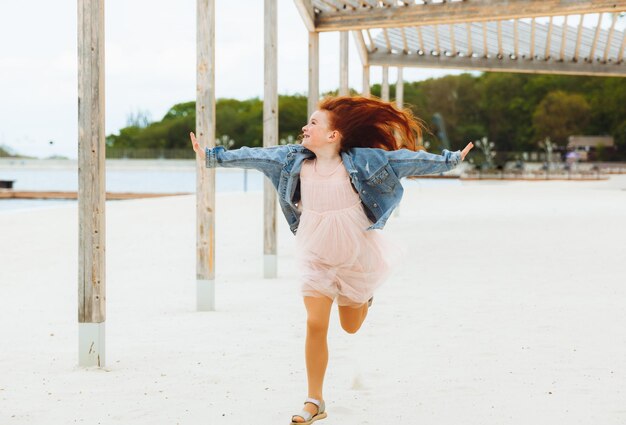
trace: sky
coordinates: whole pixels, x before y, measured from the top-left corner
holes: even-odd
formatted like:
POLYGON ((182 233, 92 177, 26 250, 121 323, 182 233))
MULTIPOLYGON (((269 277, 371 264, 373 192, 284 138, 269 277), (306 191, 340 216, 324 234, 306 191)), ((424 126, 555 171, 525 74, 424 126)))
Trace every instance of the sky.
MULTIPOLYGON (((58 155, 77 158, 77 0, 12 2, 1 0, 0 8, 0 144, 16 153, 42 158, 58 155)), ((126 125, 129 115, 141 111, 147 112, 153 121, 160 120, 170 107, 177 103, 194 100, 196 79, 196 0, 105 0, 105 120, 106 134, 118 133, 126 125)), ((263 96, 263 0, 225 1, 216 1, 216 97, 243 99, 263 96)), ((292 0, 278 0, 278 90, 280 94, 306 93, 308 89, 308 33, 292 0)), ((339 34, 323 32, 320 36, 320 92, 337 89, 339 82, 339 34)), ((350 36, 350 87, 361 88, 361 64, 353 40, 350 36)), ((421 80, 461 71, 404 69, 404 81, 421 80)), ((370 80, 372 84, 380 83, 382 75, 381 67, 372 67, 370 80)), ((390 68, 390 83, 396 80, 395 70, 390 68)))

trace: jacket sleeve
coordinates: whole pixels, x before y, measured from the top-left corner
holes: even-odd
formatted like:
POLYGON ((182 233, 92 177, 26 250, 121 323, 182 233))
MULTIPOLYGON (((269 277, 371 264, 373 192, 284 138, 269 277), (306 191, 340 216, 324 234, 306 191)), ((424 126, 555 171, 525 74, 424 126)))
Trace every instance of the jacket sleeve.
POLYGON ((444 149, 441 155, 434 154, 423 151, 414 151, 407 149, 401 149, 393 151, 386 151, 388 161, 398 178, 421 175, 442 173, 451 170, 461 163, 461 151, 451 151, 444 149))
POLYGON ((258 170, 268 175, 281 170, 289 149, 284 145, 263 148, 257 147, 252 148, 248 147, 244 147, 232 150, 228 150, 221 146, 217 146, 213 148, 205 148, 205 164, 207 168, 225 167, 230 168, 245 168, 258 170))

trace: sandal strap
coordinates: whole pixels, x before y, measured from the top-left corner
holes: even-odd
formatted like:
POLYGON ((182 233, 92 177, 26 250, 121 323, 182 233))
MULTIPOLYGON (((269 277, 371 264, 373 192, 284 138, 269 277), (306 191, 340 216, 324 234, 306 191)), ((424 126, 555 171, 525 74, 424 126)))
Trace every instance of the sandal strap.
POLYGON ((318 408, 319 409, 321 402, 318 400, 313 398, 307 397, 307 398, 304 403, 306 404, 308 402, 315 404, 318 408))
POLYGON ((303 410, 298 414, 292 416, 292 422, 294 422, 296 421, 293 421, 293 417, 298 416, 302 417, 304 420, 304 422, 307 422, 311 420, 313 416, 314 415, 307 411, 303 410))
POLYGON ((308 422, 314 417, 324 412, 325 408, 324 403, 325 402, 309 397, 308 396, 304 403, 311 403, 317 406, 317 413, 313 414, 303 409, 298 415, 292 415, 292 422, 294 422, 293 419, 295 416, 299 416, 303 418, 304 422, 308 422))

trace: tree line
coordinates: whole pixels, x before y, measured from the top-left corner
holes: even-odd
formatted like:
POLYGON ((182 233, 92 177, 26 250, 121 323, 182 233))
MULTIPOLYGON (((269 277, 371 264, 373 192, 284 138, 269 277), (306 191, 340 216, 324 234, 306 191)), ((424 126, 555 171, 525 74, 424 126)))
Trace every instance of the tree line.
MULTIPOLYGON (((626 159, 626 78, 495 73, 484 73, 480 75, 465 74, 404 83, 405 106, 410 108, 416 116, 423 120, 427 128, 424 137, 431 151, 438 151, 443 145, 437 125, 442 123, 432 118, 437 114, 441 115, 452 149, 460 149, 468 142, 485 137, 494 142, 498 151, 523 152, 540 150, 538 143, 548 137, 564 150, 569 135, 612 135, 617 145, 616 151, 604 152, 605 159, 626 159)), ((112 153, 118 149, 184 150, 189 148, 188 132, 195 128, 195 101, 175 104, 160 120, 152 122, 141 114, 130 117, 127 127, 107 137, 107 149, 112 153)), ((218 99, 216 103, 216 136, 219 142, 233 148, 244 146, 262 146, 262 126, 263 104, 259 97, 245 100, 218 99)), ((279 95, 279 138, 284 143, 293 143, 307 120, 307 97, 302 95, 279 95)), ((373 95, 380 96, 382 87, 378 83, 370 88, 373 95)), ((391 98, 395 98, 395 86, 390 87, 391 98)), ((335 91, 323 95, 336 95, 335 91)))

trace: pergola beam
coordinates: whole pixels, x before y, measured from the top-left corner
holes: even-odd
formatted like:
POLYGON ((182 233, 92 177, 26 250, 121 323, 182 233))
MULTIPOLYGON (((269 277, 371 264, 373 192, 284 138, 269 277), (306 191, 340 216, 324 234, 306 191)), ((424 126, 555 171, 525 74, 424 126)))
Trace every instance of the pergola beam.
MULTIPOLYGON (((403 6, 360 8, 353 10, 340 10, 336 12, 324 12, 314 15, 314 30, 320 32, 333 31, 360 30, 368 28, 397 28, 407 26, 431 25, 502 20, 535 17, 542 17, 605 12, 617 12, 626 10, 626 0, 518 0, 514 1, 504 0, 466 0, 462 2, 427 3, 403 6)), ((305 0, 295 0, 296 5, 301 13, 305 4, 310 3, 305 0)), ((302 15, 308 28, 307 18, 302 15)))
POLYGON ((397 75, 396 88, 395 86, 396 92, 396 107, 400 109, 404 107, 404 93, 403 68, 399 67, 397 69, 397 75))
POLYGON ((363 97, 370 97, 371 93, 370 88, 370 67, 369 65, 365 65, 363 66, 362 75, 362 93, 361 93, 363 97))
POLYGON ((297 9, 301 16, 306 27, 309 32, 313 32, 317 30, 315 29, 314 16, 314 12, 311 0, 294 0, 297 9))
POLYGON ((381 95, 381 99, 388 102, 389 100, 389 96, 390 92, 389 87, 389 68, 387 65, 383 65, 382 68, 382 76, 381 95))
POLYGON ((363 35, 362 31, 352 31, 353 36, 361 62, 364 66, 368 66, 368 51, 363 35))
POLYGON ((372 66, 381 66, 386 65, 400 67, 429 68, 446 68, 502 72, 539 73, 576 75, 613 76, 626 77, 626 67, 613 64, 604 64, 597 62, 561 62, 556 60, 536 61, 515 60, 505 57, 499 60, 495 60, 482 57, 448 57, 444 55, 437 56, 431 55, 394 55, 381 52, 375 52, 368 55, 368 63, 372 66))
POLYGON ((340 73, 339 95, 344 96, 349 95, 349 68, 348 70, 349 62, 349 32, 340 32, 340 73))
POLYGON ((315 32, 309 32, 308 55, 308 86, 307 119, 307 123, 309 118, 316 109, 319 99, 319 33, 315 32))

